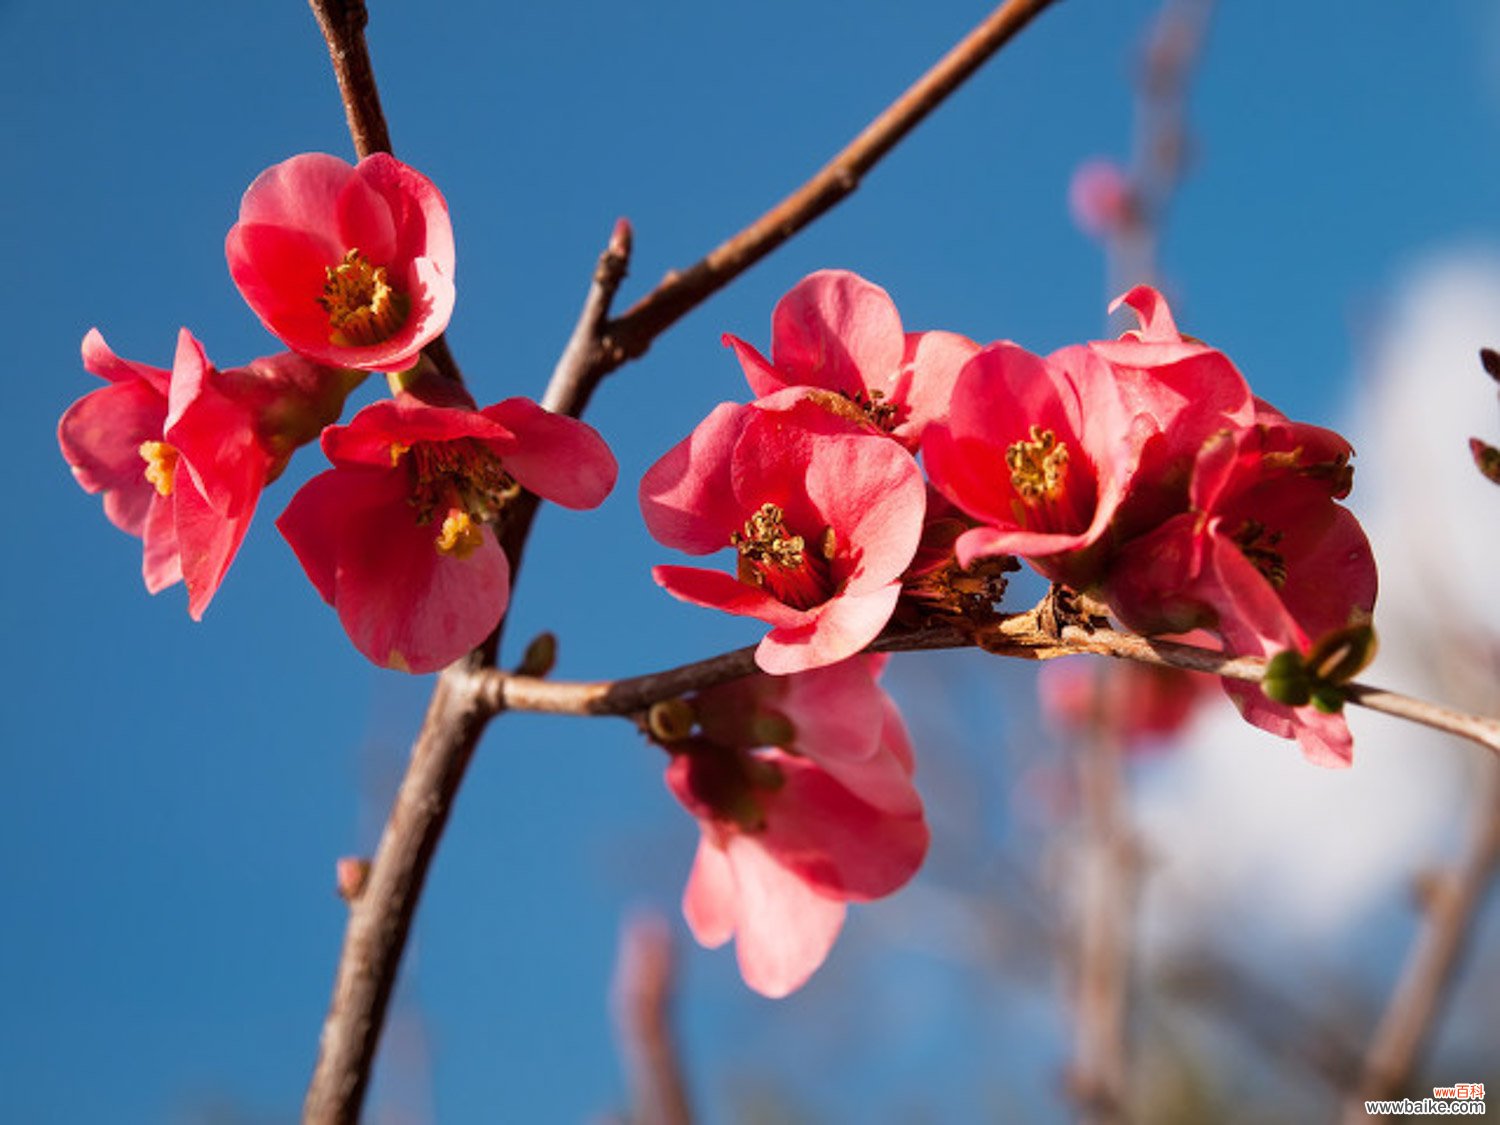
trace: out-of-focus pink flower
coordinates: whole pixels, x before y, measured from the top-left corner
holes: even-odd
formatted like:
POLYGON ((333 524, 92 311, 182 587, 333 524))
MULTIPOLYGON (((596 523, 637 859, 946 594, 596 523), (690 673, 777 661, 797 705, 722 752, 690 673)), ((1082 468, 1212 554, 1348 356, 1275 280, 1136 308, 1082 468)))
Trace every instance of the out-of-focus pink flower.
POLYGON ((845 663, 779 679, 759 676, 699 693, 691 702, 701 730, 666 746, 673 756, 667 771, 667 786, 698 820, 702 834, 683 902, 685 916, 698 942, 713 949, 735 937, 741 973, 749 986, 767 996, 780 997, 800 987, 825 958, 842 925, 846 903, 882 897, 902 886, 922 863, 930 839, 919 799, 911 783, 912 753, 900 715, 873 679, 883 661, 859 656, 845 663))
POLYGON ((886 291, 851 272, 825 269, 807 276, 779 301, 773 313, 771 361, 745 341, 727 333, 723 340, 735 350, 753 392, 759 398, 795 386, 819 389, 839 395, 871 428, 891 434, 915 450, 928 423, 944 414, 958 370, 979 348, 973 341, 950 332, 905 333, 897 310, 886 291))
POLYGON ((334 606, 355 647, 376 664, 418 673, 438 670, 481 642, 498 625, 508 603, 509 567, 492 529, 504 506, 520 486, 571 509, 597 507, 613 487, 618 467, 601 437, 584 423, 548 412, 527 399, 513 398, 483 409, 426 403, 408 392, 361 409, 348 425, 325 429, 321 445, 335 467, 312 479, 297 493, 277 523, 324 600, 334 606))
POLYGON ((245 192, 238 221, 227 235, 226 250, 230 271, 245 300, 270 331, 293 350, 328 364, 369 371, 401 371, 414 365, 422 348, 445 330, 454 304, 454 243, 447 207, 439 191, 427 178, 384 152, 371 155, 354 167, 331 155, 311 153, 296 156, 263 172, 245 192))
MULTIPOLYGON (((1349 444, 1330 430, 1291 422, 1262 403, 1255 424, 1207 443, 1199 457, 1191 486, 1191 510, 1126 545, 1115 561, 1107 585, 1109 603, 1124 622, 1143 632, 1176 632, 1199 626, 1212 628, 1232 654, 1268 656, 1291 648, 1305 654, 1320 636, 1370 618, 1376 596, 1377 576, 1371 548, 1355 516, 1336 502, 1348 494, 1352 476, 1349 444)), ((1283 737, 1297 738, 1309 760, 1329 766, 1348 765, 1353 748, 1343 716, 1272 702, 1254 685, 1226 681, 1224 686, 1249 721, 1283 737)))
POLYGON ((983 349, 962 370, 956 383, 947 421, 930 426, 924 440, 924 456, 932 485, 982 526, 964 533, 956 542, 958 561, 966 567, 979 558, 1000 555, 1022 556, 1046 577, 1084 590, 1096 580, 1101 562, 1099 545, 1131 483, 1142 443, 1109 365, 1087 347, 1069 347, 1043 359, 1010 342, 998 342, 983 349))
POLYGON ((1205 694, 1215 689, 1214 677, 1181 669, 1129 662, 1066 659, 1047 662, 1039 671, 1038 688, 1043 714, 1063 732, 1074 735, 1098 728, 1131 751, 1174 736, 1188 721, 1205 694))
POLYGON ((737 555, 735 574, 681 566, 657 566, 652 572, 658 583, 681 600, 763 620, 774 626, 757 650, 757 664, 766 671, 781 675, 830 664, 851 656, 875 638, 891 616, 901 589, 901 574, 912 559, 922 528, 924 492, 919 466, 902 446, 861 433, 837 432, 837 421, 806 402, 787 410, 724 403, 644 474, 639 497, 647 528, 659 542, 697 556, 732 547, 737 555), (810 412, 808 426, 798 421, 798 410, 810 412))
POLYGON ((188 589, 190 616, 201 619, 240 546, 264 486, 281 472, 292 452, 336 417, 354 380, 349 373, 322 367, 291 353, 256 360, 243 368, 218 371, 211 366, 199 342, 185 329, 181 330, 172 372, 118 358, 94 329, 83 342, 84 368, 110 383, 72 404, 59 423, 59 444, 79 483, 89 492, 104 492, 105 515, 120 528, 144 540, 143 576, 151 594, 184 579, 188 589))
POLYGON ((1073 173, 1068 190, 1068 206, 1073 220, 1082 232, 1091 237, 1105 239, 1115 236, 1138 221, 1138 208, 1128 176, 1115 161, 1104 158, 1095 158, 1082 163, 1073 173))

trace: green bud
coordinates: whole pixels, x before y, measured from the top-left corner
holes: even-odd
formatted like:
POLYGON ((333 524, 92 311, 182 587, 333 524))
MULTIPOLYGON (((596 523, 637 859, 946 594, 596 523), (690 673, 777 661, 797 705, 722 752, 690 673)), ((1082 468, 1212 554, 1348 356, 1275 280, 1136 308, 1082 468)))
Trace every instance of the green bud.
POLYGON ((1340 714, 1346 700, 1341 689, 1337 685, 1320 683, 1311 690, 1310 699, 1313 706, 1319 711, 1326 714, 1340 714))
POLYGON ((1261 682, 1263 693, 1273 701, 1294 707, 1306 705, 1311 697, 1312 685, 1301 654, 1294 650, 1286 650, 1275 655, 1268 661, 1261 682))
POLYGON ((1315 643, 1306 659, 1312 678, 1318 682, 1333 685, 1349 682, 1372 661, 1378 649, 1375 631, 1367 621, 1329 632, 1315 643))

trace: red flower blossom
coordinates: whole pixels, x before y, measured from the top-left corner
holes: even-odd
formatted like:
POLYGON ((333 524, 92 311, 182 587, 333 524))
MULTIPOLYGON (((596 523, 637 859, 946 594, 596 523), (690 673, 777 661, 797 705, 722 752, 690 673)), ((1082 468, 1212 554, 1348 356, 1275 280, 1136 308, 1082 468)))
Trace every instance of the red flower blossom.
POLYGON ((513 398, 481 410, 431 404, 407 392, 363 408, 347 425, 325 429, 321 445, 335 467, 310 480, 295 496, 277 523, 323 599, 334 606, 355 647, 376 664, 418 673, 438 670, 481 642, 499 623, 509 599, 509 566, 492 530, 506 503, 520 486, 568 508, 590 508, 600 504, 614 485, 616 461, 599 435, 584 423, 548 412, 525 398, 513 398))
POLYGON ((1131 537, 1186 509, 1189 483, 1201 446, 1220 431, 1241 429, 1254 421, 1256 404, 1248 383, 1225 354, 1205 344, 1182 336, 1161 293, 1147 286, 1138 286, 1116 300, 1109 309, 1113 313, 1123 305, 1135 311, 1141 326, 1116 340, 1094 342, 1089 347, 1111 366, 1126 413, 1132 417, 1141 448, 1131 487, 1116 516, 1113 532, 1116 541, 1131 537))
POLYGON ((331 155, 311 153, 296 156, 263 172, 244 193, 239 220, 227 235, 226 250, 230 271, 245 300, 270 331, 293 350, 329 364, 369 371, 401 371, 414 365, 422 348, 445 330, 454 304, 454 244, 446 203, 429 179, 385 153, 373 154, 354 167, 331 155))
MULTIPOLYGON (((1124 622, 1143 632, 1181 631, 1197 625, 1213 629, 1233 654, 1269 656, 1290 648, 1305 654, 1320 636, 1370 618, 1376 596, 1377 576, 1371 548, 1355 516, 1336 502, 1348 494, 1352 475, 1349 444, 1331 430, 1290 422, 1269 407, 1261 406, 1257 424, 1207 443, 1199 457, 1191 489, 1192 510, 1124 546, 1106 583, 1109 603, 1124 622)), ((1297 738, 1309 760, 1325 765, 1348 765, 1352 745, 1343 716, 1323 714, 1310 706, 1293 708, 1270 700, 1254 685, 1226 681, 1224 686, 1249 721, 1283 737, 1297 738)))
POLYGON ((1066 659, 1049 661, 1039 670, 1038 689, 1043 713, 1053 725, 1070 734, 1084 733, 1097 726, 1130 751, 1174 736, 1185 726, 1206 692, 1215 690, 1213 677, 1180 669, 1129 662, 1066 659))
POLYGON ((924 457, 933 486, 982 525, 961 535, 956 544, 958 561, 966 567, 979 557, 1021 555, 1046 577, 1084 590, 1097 576, 1101 563, 1098 545, 1114 517, 1134 473, 1141 442, 1110 367, 1087 347, 1070 347, 1043 359, 1007 341, 985 347, 963 368, 956 383, 947 421, 930 426, 924 440, 924 457))
POLYGON ((218 371, 210 365, 199 342, 182 329, 172 372, 118 358, 94 329, 83 340, 84 367, 110 383, 72 404, 59 423, 59 444, 79 483, 89 492, 105 492, 105 514, 117 527, 144 540, 143 576, 152 594, 183 579, 188 587, 190 616, 199 620, 212 599, 244 537, 264 486, 283 469, 292 451, 338 414, 352 381, 348 376, 288 353, 256 360, 244 368, 218 371))
POLYGON ((786 410, 722 403, 688 437, 659 460, 643 477, 639 498, 649 531, 660 543, 701 556, 732 546, 737 552, 736 574, 678 566, 657 566, 652 572, 658 583, 681 600, 763 620, 774 626, 756 652, 763 670, 781 675, 830 664, 855 654, 876 637, 890 617, 900 593, 902 573, 915 552, 922 526, 924 493, 919 466, 899 444, 838 430, 846 425, 808 400, 793 399, 786 410))
POLYGON ((930 838, 918 796, 911 784, 912 754, 898 711, 873 680, 881 660, 865 657, 782 679, 759 676, 699 693, 691 702, 702 731, 667 745, 673 756, 667 771, 667 786, 698 820, 702 834, 683 902, 685 916, 698 942, 713 949, 734 937, 745 983, 766 996, 780 997, 800 987, 825 958, 843 922, 846 903, 882 897, 902 886, 921 865, 930 838))
POLYGON ((884 290, 849 271, 825 270, 808 275, 778 302, 772 317, 772 359, 768 362, 755 347, 728 333, 723 341, 734 349, 754 394, 759 398, 796 385, 836 393, 853 406, 867 424, 915 449, 927 424, 944 413, 959 369, 979 348, 972 340, 949 332, 905 333, 896 307, 884 290))

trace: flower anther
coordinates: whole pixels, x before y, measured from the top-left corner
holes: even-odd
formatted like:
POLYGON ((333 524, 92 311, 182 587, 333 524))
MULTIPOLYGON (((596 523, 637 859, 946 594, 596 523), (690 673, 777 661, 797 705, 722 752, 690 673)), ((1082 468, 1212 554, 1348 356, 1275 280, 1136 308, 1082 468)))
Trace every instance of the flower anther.
POLYGON ((171 443, 149 440, 140 443, 139 452, 145 464, 144 473, 145 478, 155 489, 159 496, 168 497, 173 493, 177 465, 179 457, 178 451, 171 443))
POLYGON ((339 265, 326 267, 327 280, 318 302, 329 315, 329 342, 342 347, 368 346, 380 343, 392 337, 405 323, 411 307, 410 297, 390 284, 386 267, 373 265, 358 249, 349 249, 339 265))

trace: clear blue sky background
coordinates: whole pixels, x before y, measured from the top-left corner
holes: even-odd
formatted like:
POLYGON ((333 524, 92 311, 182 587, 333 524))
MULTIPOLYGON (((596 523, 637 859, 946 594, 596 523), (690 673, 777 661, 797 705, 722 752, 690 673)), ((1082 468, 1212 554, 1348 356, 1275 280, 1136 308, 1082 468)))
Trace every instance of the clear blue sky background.
MULTIPOLYGON (((304 4, 3 0, 0 83, 0 317, 11 343, 10 507, 0 600, 5 693, 0 722, 0 1118, 10 1121, 286 1120, 294 1116, 314 1053, 345 916, 331 889, 334 858, 371 848, 429 683, 371 669, 349 645, 270 524, 297 482, 321 468, 313 450, 267 495, 259 522, 205 621, 190 623, 180 587, 150 599, 139 584, 139 552, 72 483, 55 445, 56 416, 96 383, 79 367, 78 341, 95 325, 122 356, 168 366, 179 325, 193 329, 222 367, 277 350, 229 283, 221 246, 244 188, 262 168, 303 150, 352 155, 323 43, 304 4)), ((756 4, 373 4, 370 37, 397 154, 432 176, 449 199, 458 241, 458 303, 449 338, 481 402, 541 391, 615 217, 634 221, 637 251, 626 302, 746 223, 804 179, 988 9, 976 1, 768 0, 756 4)), ((508 631, 513 645, 545 627, 562 638, 560 676, 598 677, 646 671, 754 640, 754 627, 677 604, 654 587, 648 567, 666 557, 640 527, 633 491, 643 469, 719 401, 745 395, 722 331, 764 344, 774 300, 812 268, 852 267, 889 289, 910 328, 942 327, 1046 350, 1097 334, 1104 314, 1099 252, 1071 227, 1063 201, 1070 171, 1082 157, 1127 152, 1130 62, 1149 0, 1070 0, 1047 13, 871 175, 853 198, 695 314, 603 389, 590 418, 619 454, 622 486, 598 515, 546 511, 535 534, 508 631)), ((1433 4, 1222 4, 1192 100, 1200 157, 1175 209, 1164 267, 1183 292, 1179 322, 1230 352, 1263 396, 1312 421, 1334 419, 1356 336, 1403 265, 1437 242, 1500 236, 1500 89, 1495 78, 1500 19, 1484 0, 1433 4)), ((660 784, 661 757, 622 723, 506 716, 482 744, 428 888, 402 993, 403 1043, 382 1071, 377 1100, 450 1120, 578 1121, 623 1099, 604 1003, 619 918, 638 901, 674 912, 696 833, 660 784)), ((1056 1106, 1056 1005, 974 1014, 961 979, 921 955, 882 953, 877 911, 856 912, 824 977, 778 1006, 744 992, 729 954, 686 953, 684 1028, 696 1090, 722 1119, 732 1091, 775 1088, 830 1120, 893 1120, 905 1106, 961 1118, 963 1106, 1056 1106)), ((991 671, 955 659, 895 666, 892 689, 916 712, 935 678, 989 692, 991 671)), ((1024 733, 1030 720, 980 699, 967 718, 1024 733)), ((963 850, 940 822, 934 861, 963 850)), ((979 814, 985 833, 1003 833, 1004 811, 979 814)))

